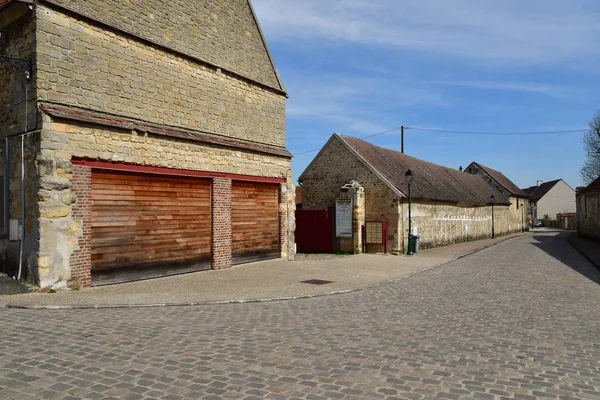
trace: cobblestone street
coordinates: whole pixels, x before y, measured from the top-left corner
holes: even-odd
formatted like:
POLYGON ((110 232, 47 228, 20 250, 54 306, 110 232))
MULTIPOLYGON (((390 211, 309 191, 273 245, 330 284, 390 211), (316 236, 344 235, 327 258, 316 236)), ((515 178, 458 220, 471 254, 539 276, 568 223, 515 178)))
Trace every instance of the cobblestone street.
POLYGON ((538 233, 502 243, 453 262, 390 284, 352 293, 306 299, 259 303, 153 308, 69 310, 34 310, 0 309, 0 399, 195 399, 453 399, 600 399, 600 272, 566 242, 567 234, 538 233))

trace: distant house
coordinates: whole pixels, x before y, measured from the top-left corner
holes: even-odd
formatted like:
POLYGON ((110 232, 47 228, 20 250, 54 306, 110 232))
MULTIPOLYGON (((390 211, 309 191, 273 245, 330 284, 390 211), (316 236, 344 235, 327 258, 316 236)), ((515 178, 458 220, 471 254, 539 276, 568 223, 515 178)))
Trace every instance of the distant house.
POLYGON ((575 195, 575 191, 562 179, 555 180, 543 183, 539 180, 537 185, 522 189, 525 193, 529 195, 529 200, 530 214, 533 220, 537 220, 542 218, 546 215, 551 219, 555 219, 557 214, 576 213, 575 195))
POLYGON ((576 198, 578 223, 577 230, 579 235, 589 237, 595 239, 600 240, 600 176, 596 180, 586 187, 577 190, 576 198))
POLYGON ((465 173, 482 176, 486 182, 509 198, 511 205, 510 209, 509 232, 516 232, 526 230, 528 213, 529 196, 524 192, 502 173, 489 167, 483 165, 477 162, 473 162, 465 169, 465 173))
MULTIPOLYGON (((494 211, 494 226, 496 235, 506 234, 511 230, 509 218, 510 200, 479 177, 463 173, 458 170, 441 166, 392 150, 376 146, 360 139, 334 134, 298 179, 302 186, 303 210, 326 209, 334 205, 339 196, 341 187, 364 187, 364 210, 360 209, 356 214, 366 221, 385 221, 387 228, 387 252, 406 253, 408 236, 408 185, 404 174, 410 169, 414 175, 411 189, 412 233, 420 235, 420 248, 429 248, 467 241, 492 237, 492 194, 495 198, 494 211)), ((369 246, 368 251, 383 251, 383 247, 369 246)), ((354 232, 361 232, 359 225, 354 232)))

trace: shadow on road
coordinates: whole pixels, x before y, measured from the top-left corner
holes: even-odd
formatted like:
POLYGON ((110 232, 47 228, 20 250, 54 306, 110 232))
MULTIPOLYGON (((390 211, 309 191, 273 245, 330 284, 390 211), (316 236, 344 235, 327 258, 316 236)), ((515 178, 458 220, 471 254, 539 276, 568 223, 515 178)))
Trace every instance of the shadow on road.
POLYGON ((532 244, 544 251, 548 254, 587 278, 600 285, 600 270, 579 253, 576 249, 572 247, 567 239, 572 235, 572 231, 546 231, 543 233, 559 233, 556 235, 534 235, 533 238, 537 241, 532 244))

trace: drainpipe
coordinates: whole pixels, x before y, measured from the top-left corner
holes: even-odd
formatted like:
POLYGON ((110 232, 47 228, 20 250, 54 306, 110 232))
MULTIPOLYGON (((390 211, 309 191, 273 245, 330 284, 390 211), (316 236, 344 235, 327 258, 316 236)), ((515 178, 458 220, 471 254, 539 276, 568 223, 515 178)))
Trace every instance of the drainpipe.
MULTIPOLYGON (((22 231, 19 254, 19 264, 16 279, 21 280, 23 261, 23 255, 25 231, 25 222, 26 214, 25 209, 26 205, 25 198, 25 167, 24 156, 25 140, 24 136, 28 133, 28 83, 31 78, 32 65, 30 60, 16 58, 5 56, 0 56, 1 59, 11 64, 16 70, 24 72, 25 109, 24 128, 23 133, 14 135, 7 135, 5 142, 6 146, 6 153, 7 157, 6 162, 6 176, 8 178, 9 166, 9 157, 8 140, 9 136, 16 136, 21 135, 21 189, 22 211, 22 231)), ((5 196, 5 200, 9 191, 9 179, 6 177, 5 181, 6 187, 5 196)), ((4 206, 8 207, 8 202, 4 206)), ((7 219, 4 224, 9 222, 7 219)))
MULTIPOLYGON (((25 187, 25 163, 24 159, 25 141, 25 136, 28 130, 28 82, 31 77, 30 68, 25 73, 25 122, 23 135, 21 135, 21 191, 22 223, 19 257, 19 265, 18 269, 17 280, 21 279, 23 263, 23 257, 25 234, 26 210, 25 187)), ((31 67, 30 62, 28 67, 31 67)))
POLYGON ((286 192, 287 214, 287 240, 286 238, 287 244, 287 261, 291 261, 291 245, 292 247, 291 238, 291 231, 290 206, 289 195, 290 197, 289 188, 289 184, 288 179, 291 180, 292 178, 291 173, 291 169, 288 169, 286 176, 286 188, 287 186, 286 192))

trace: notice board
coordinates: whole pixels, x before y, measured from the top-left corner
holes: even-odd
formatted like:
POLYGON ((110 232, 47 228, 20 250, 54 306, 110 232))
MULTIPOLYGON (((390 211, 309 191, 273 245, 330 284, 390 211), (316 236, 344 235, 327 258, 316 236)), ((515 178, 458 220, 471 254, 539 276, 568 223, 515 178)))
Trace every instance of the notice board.
POLYGON ((352 227, 353 209, 351 200, 336 200, 336 237, 343 238, 347 238, 352 237, 352 227))

